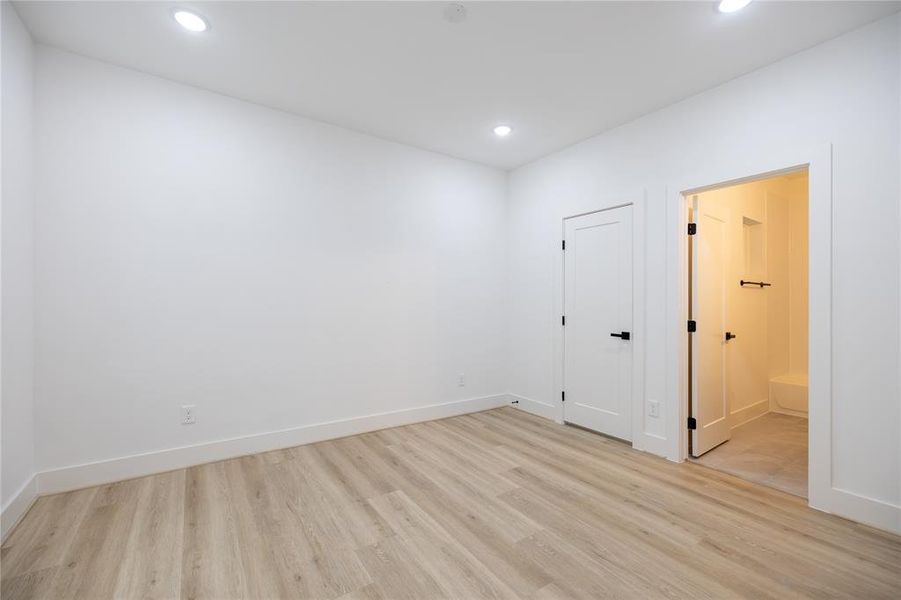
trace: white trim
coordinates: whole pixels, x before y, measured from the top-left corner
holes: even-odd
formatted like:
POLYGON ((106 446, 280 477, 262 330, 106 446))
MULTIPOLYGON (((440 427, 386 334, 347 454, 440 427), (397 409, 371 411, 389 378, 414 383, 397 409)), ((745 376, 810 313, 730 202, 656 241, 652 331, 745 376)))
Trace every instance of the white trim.
POLYGON ((769 412, 772 413, 803 418, 808 418, 808 414, 807 412, 781 408, 774 408, 770 407, 769 412))
MULTIPOLYGON (((838 512, 861 522, 871 522, 875 513, 891 512, 898 507, 886 509, 884 503, 834 488, 832 478, 832 364, 833 221, 832 148, 830 143, 810 148, 773 148, 765 155, 752 156, 737 149, 728 162, 706 166, 689 179, 667 186, 667 297, 671 299, 667 316, 667 347, 668 361, 667 384, 667 406, 677 418, 668 423, 669 450, 666 456, 675 461, 685 460, 687 450, 687 429, 684 425, 687 418, 687 338, 686 267, 687 253, 684 233, 687 221, 684 194, 787 172, 807 165, 809 181, 809 441, 809 483, 808 496, 810 506, 828 512, 838 512)), ((891 523, 892 518, 879 518, 880 523, 891 523)))
MULTIPOLYGON (((901 395, 901 328, 899 328, 898 366, 897 397, 901 395)), ((894 532, 901 534, 901 507, 897 507, 894 532)), ((901 494, 901 460, 898 464, 897 481, 898 490, 901 494)), ((901 13, 897 13, 896 18, 898 31, 901 33, 901 13)), ((901 168, 898 171, 898 194, 901 195, 901 168)), ((898 53, 901 57, 901 35, 897 35, 898 49, 898 53)), ((901 59, 898 62, 898 70, 899 82, 901 82, 901 59)), ((899 253, 899 280, 901 280, 901 253, 899 253)), ((901 440, 896 438, 899 453, 901 453, 901 440)), ((899 325, 901 325, 901 302, 899 302, 899 325)), ((901 431, 901 410, 899 414, 898 430, 901 431)), ((899 119, 899 140, 901 140, 901 119, 899 119)), ((901 230, 901 211, 899 211, 899 230, 901 230)))
MULTIPOLYGON (((645 373, 646 351, 645 337, 646 333, 646 249, 647 189, 636 192, 612 195, 597 202, 597 208, 573 214, 563 215, 559 222, 560 240, 564 240, 566 219, 625 206, 633 206, 633 233, 632 237, 633 251, 633 318, 632 329, 633 359, 632 382, 632 445, 635 449, 658 453, 660 445, 659 438, 645 432, 645 373)), ((554 409, 549 417, 563 424, 564 413, 559 391, 564 390, 564 353, 563 328, 560 324, 560 315, 564 314, 564 252, 557 246, 560 257, 555 263, 554 317, 553 354, 555 358, 553 375, 554 389, 554 409)))
POLYGON ((730 412, 730 430, 739 427, 759 418, 770 412, 770 401, 768 397, 737 410, 730 412))
POLYGON ((901 534, 901 506, 896 505, 838 488, 831 488, 830 507, 828 512, 875 527, 901 534))
POLYGON ((43 471, 37 474, 37 490, 40 496, 114 482, 241 456, 301 445, 393 427, 454 416, 506 406, 511 401, 507 393, 469 399, 316 424, 194 445, 145 453, 43 471))
POLYGON ((0 513, 0 541, 5 541, 7 536, 21 520, 38 498, 38 494, 37 475, 32 475, 12 497, 2 509, 2 513, 0 513))
POLYGON ((508 394, 512 401, 516 401, 518 403, 513 405, 516 408, 535 415, 551 420, 555 420, 558 416, 558 408, 553 405, 533 399, 514 394, 508 394))

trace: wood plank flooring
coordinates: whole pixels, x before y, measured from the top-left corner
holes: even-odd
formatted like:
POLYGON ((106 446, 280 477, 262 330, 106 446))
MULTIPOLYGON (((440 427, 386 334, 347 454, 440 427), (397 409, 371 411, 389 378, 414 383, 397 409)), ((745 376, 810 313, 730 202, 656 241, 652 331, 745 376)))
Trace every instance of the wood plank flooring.
POLYGON ((632 450, 622 443, 508 408, 494 410, 225 461, 40 499, 2 546, 2 599, 33 598, 259 598, 388 599, 425 598, 901 598, 901 538, 807 508, 799 498, 691 464, 676 464, 632 450))

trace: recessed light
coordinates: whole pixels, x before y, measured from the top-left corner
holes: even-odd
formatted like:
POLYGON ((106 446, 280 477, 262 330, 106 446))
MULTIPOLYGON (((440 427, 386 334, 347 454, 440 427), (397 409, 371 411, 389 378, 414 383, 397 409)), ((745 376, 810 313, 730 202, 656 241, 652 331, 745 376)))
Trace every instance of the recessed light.
POLYGON ((194 32, 202 32, 207 30, 208 26, 205 20, 195 13, 184 10, 178 10, 173 13, 174 19, 183 27, 189 31, 194 32))
POLYGON ((719 11, 725 13, 730 13, 735 12, 743 8, 749 4, 752 0, 722 0, 719 2, 718 9, 719 11))
POLYGON ((508 125, 497 125, 493 130, 496 135, 500 137, 505 137, 512 133, 512 127, 508 125))

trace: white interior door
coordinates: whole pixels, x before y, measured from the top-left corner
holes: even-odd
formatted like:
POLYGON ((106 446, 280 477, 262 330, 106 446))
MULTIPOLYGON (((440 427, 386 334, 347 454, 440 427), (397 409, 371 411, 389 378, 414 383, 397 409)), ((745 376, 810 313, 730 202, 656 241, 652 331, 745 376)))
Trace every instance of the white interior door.
POLYGON ((727 216, 719 203, 695 196, 693 202, 693 216, 698 228, 692 238, 692 318, 696 323, 696 332, 692 334, 691 378, 692 384, 692 400, 691 415, 695 420, 695 428, 691 433, 691 455, 697 457, 729 439, 730 435, 728 404, 726 389, 726 323, 727 313, 726 296, 728 255, 727 232, 727 216))
POLYGON ((625 206, 565 220, 564 345, 564 417, 566 421, 631 442, 632 368, 632 206, 625 206))

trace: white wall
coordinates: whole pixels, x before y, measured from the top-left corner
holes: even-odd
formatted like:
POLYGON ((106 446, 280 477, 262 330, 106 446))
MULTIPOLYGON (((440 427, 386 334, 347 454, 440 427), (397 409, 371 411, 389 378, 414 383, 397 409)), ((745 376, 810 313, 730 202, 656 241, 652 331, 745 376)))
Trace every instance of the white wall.
MULTIPOLYGON (((558 296, 561 222, 565 216, 598 209, 645 189, 647 196, 646 400, 674 398, 666 379, 667 366, 678 358, 668 354, 666 314, 675 298, 667 297, 667 239, 681 234, 667 218, 666 187, 703 171, 705 166, 729 157, 764 156, 779 148, 833 145, 833 264, 832 485, 835 492, 853 496, 855 504, 834 510, 870 522, 867 508, 874 504, 900 515, 901 431, 899 416, 899 196, 899 15, 895 15, 518 169, 510 175, 510 327, 509 331, 510 391, 559 410, 559 389, 555 381, 555 365, 560 360, 554 342, 559 320, 558 296)), ((636 432, 637 445, 660 452, 675 445, 667 433, 667 420, 678 414, 675 399, 664 407, 660 418, 644 417, 642 431, 636 432)), ((901 531, 901 518, 891 525, 901 531)))
MULTIPOLYGON (((767 223, 767 255, 768 277, 774 286, 767 289, 767 322, 769 347, 768 358, 768 378, 788 376, 802 382, 809 374, 808 343, 809 316, 808 311, 809 292, 808 285, 809 262, 808 257, 809 238, 808 227, 808 186, 806 176, 776 178, 768 189, 766 197, 767 223)), ((787 409, 771 399, 771 409, 783 412, 787 409)), ((804 416, 806 412, 802 403, 797 406, 798 411, 789 413, 804 416)))
MULTIPOLYGON (((38 464, 45 470, 387 412, 504 393, 506 173, 363 135, 38 45, 36 57, 37 163, 37 390, 38 464), (181 426, 180 405, 196 404, 196 425, 181 426)), ((150 461, 150 468, 172 465, 150 461)))
POLYGON ((28 507, 34 492, 33 364, 34 323, 33 314, 33 282, 34 270, 33 247, 34 208, 33 195, 33 47, 31 39, 9 2, 2 2, 2 78, 0 92, 2 141, 0 145, 2 180, 2 202, 0 206, 0 258, 0 335, 2 342, 0 353, 0 418, 2 422, 2 476, 0 482, 2 501, 2 536, 28 507))

